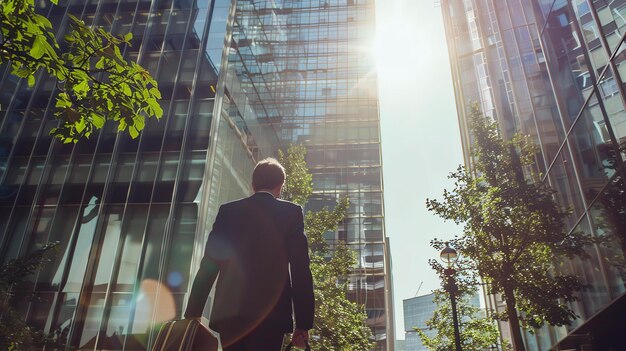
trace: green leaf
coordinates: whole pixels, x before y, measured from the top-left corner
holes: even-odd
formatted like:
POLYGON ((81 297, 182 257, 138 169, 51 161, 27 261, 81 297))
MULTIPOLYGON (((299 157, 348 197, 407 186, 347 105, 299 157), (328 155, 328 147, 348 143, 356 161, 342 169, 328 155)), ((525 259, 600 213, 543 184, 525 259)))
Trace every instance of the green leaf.
POLYGON ((86 126, 85 120, 82 116, 75 124, 75 129, 76 127, 77 132, 81 133, 85 128, 86 126))
POLYGON ((145 102, 147 102, 149 106, 152 110, 154 114, 157 118, 161 118, 163 114, 163 111, 160 105, 156 100, 152 99, 149 99, 145 102))
POLYGON ((127 96, 132 96, 132 92, 128 84, 124 83, 121 84, 121 85, 123 93, 127 96))
POLYGON ((35 14, 34 18, 35 20, 38 24, 43 25, 44 28, 48 29, 52 29, 52 25, 50 21, 45 17, 37 14, 35 14))
POLYGON ((45 53, 45 38, 42 36, 36 36, 34 40, 33 45, 30 51, 29 52, 30 56, 31 56, 36 59, 40 59, 45 53))
POLYGON ((144 117, 140 115, 136 115, 133 119, 134 124, 135 128, 139 131, 143 130, 145 126, 145 121, 144 117))
POLYGON ((28 87, 31 88, 33 87, 35 83, 35 79, 34 75, 30 75, 28 78, 28 87))
POLYGON ((19 77, 24 78, 28 78, 32 73, 30 69, 29 68, 22 65, 18 66, 14 66, 12 73, 13 74, 19 77))
POLYGON ((69 99, 68 95, 65 93, 61 93, 57 95, 57 100, 55 106, 55 107, 60 108, 68 108, 72 106, 72 102, 69 99))
POLYGON ((135 139, 139 134, 138 130, 133 126, 129 126, 128 130, 130 135, 132 139, 135 139))
POLYGON ((133 38, 133 36, 132 32, 129 32, 124 35, 124 40, 128 42, 129 41, 133 38))
POLYGON ((84 95, 90 88, 87 80, 83 80, 78 84, 74 85, 73 88, 72 88, 75 93, 80 96, 84 96, 84 95))
MULTIPOLYGON (((114 67, 116 72, 119 74, 121 74, 125 72, 128 68, 123 61, 121 62, 116 58, 115 57, 113 58, 116 62, 116 63, 114 67)), ((128 72, 126 72, 126 75, 129 76, 128 72)))
POLYGON ((84 25, 83 21, 79 19, 75 16, 71 14, 66 15, 69 17, 74 24, 84 25))
POLYGON ((162 97, 160 92, 158 88, 153 87, 149 89, 150 94, 151 94, 157 99, 161 99, 162 97))
POLYGON ((92 113, 91 115, 92 119, 92 122, 96 128, 100 129, 104 126, 105 122, 105 118, 101 115, 96 113, 92 113))
POLYGON ((118 128, 118 132, 121 131, 125 130, 127 126, 127 124, 125 120, 124 119, 120 119, 119 121, 118 128))
POLYGON ((13 16, 13 12, 15 11, 16 5, 14 1, 4 1, 2 4, 3 13, 6 17, 13 16))
POLYGON ((118 63, 122 64, 125 63, 122 56, 121 52, 118 46, 114 46, 113 49, 114 47, 115 58, 117 59, 118 63))
POLYGON ((56 71, 56 77, 61 81, 62 81, 66 80, 67 76, 66 69, 64 68, 62 68, 56 71))
POLYGON ((113 107, 113 102, 109 99, 108 98, 106 99, 107 109, 110 111, 112 111, 113 107))
POLYGON ((95 68, 98 69, 102 69, 104 68, 104 64, 106 59, 103 55, 95 64, 95 68))

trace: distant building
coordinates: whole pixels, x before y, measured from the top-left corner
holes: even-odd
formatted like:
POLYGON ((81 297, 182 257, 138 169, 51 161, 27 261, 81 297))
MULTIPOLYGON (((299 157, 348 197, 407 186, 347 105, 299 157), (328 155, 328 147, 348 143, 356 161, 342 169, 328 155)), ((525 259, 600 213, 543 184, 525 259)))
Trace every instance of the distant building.
MULTIPOLYGON (((414 328, 419 328, 429 337, 433 337, 437 335, 437 330, 429 329, 425 322, 431 319, 436 308, 434 300, 434 293, 403 300, 404 322, 405 338, 404 351, 429 351, 422 343, 421 339, 414 328)), ((477 293, 468 300, 470 306, 480 307, 480 298, 477 293)))
POLYGON ((427 350, 422 343, 420 338, 414 328, 418 328, 425 332, 429 336, 436 336, 436 330, 429 330, 425 323, 431 318, 436 308, 436 306, 433 300, 434 293, 403 300, 405 340, 404 351, 418 351, 427 350))
POLYGON ((395 341, 395 351, 405 351, 405 340, 401 340, 397 339, 395 341))

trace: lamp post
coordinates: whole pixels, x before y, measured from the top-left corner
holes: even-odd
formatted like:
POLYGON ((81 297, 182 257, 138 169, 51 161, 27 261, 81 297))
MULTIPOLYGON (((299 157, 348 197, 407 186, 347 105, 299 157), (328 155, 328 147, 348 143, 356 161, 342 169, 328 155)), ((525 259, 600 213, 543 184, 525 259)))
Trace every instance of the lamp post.
POLYGON ((456 251, 448 245, 446 241, 446 247, 441 251, 440 258, 448 267, 443 271, 446 278, 446 282, 444 288, 450 295, 452 313, 454 330, 455 346, 455 351, 462 351, 461 347, 459 327, 456 304, 456 293, 459 291, 454 277, 456 270, 451 267, 458 260, 458 255, 456 251))

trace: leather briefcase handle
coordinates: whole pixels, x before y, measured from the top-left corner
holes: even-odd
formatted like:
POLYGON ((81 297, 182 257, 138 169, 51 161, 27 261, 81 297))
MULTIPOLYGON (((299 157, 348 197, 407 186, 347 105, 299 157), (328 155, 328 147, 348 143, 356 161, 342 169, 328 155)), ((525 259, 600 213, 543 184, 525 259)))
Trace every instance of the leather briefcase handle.
MULTIPOLYGON (((286 347, 284 351, 292 351, 290 350, 294 347, 291 341, 286 347)), ((309 345, 308 341, 305 341, 305 346, 306 344, 305 351, 311 351, 310 345, 309 345)))

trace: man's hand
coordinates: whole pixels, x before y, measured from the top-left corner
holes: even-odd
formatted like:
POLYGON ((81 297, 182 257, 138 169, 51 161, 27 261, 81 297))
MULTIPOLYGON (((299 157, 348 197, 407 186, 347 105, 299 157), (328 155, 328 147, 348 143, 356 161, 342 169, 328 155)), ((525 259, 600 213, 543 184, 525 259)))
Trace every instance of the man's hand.
POLYGON ((308 342, 309 338, 309 334, 308 330, 295 329, 292 336, 292 342, 293 346, 303 349, 306 347, 306 342, 308 342))

